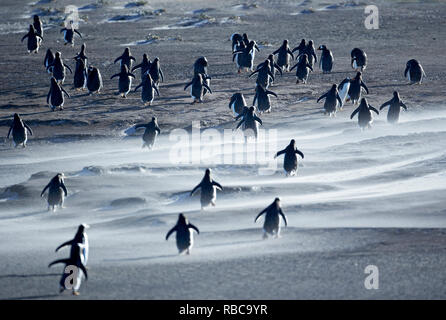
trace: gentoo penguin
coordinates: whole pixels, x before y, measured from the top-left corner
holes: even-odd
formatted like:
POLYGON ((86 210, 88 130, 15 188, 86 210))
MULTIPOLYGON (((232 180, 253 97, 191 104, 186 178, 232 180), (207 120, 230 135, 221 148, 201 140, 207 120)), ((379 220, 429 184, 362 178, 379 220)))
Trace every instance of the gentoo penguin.
POLYGON ((77 253, 72 250, 76 250, 76 244, 81 244, 82 246, 81 252, 80 256, 82 264, 87 267, 88 260, 89 246, 88 238, 87 234, 85 230, 89 228, 89 225, 85 224, 80 224, 74 238, 66 242, 65 242, 56 248, 55 252, 64 247, 70 245, 71 247, 71 251, 70 256, 72 256, 76 254, 77 253))
POLYGON ((350 118, 353 119, 353 118, 359 111, 358 118, 358 124, 363 131, 366 128, 371 128, 371 124, 373 121, 373 117, 371 111, 373 111, 377 114, 379 115, 379 111, 372 106, 368 104, 366 98, 362 98, 359 107, 352 113, 350 118))
POLYGON ((115 74, 109 79, 113 79, 115 77, 119 77, 118 85, 119 89, 119 95, 120 93, 122 98, 126 98, 127 94, 130 92, 132 83, 132 78, 135 79, 135 75, 131 73, 126 65, 122 65, 121 68, 121 72, 117 74, 115 74))
POLYGON ((12 136, 15 146, 16 147, 20 145, 22 145, 24 149, 26 147, 27 137, 27 130, 32 136, 33 134, 32 129, 23 121, 17 113, 16 114, 15 112, 13 121, 8 132, 7 138, 8 140, 12 130, 12 136))
POLYGON ((348 92, 348 95, 354 105, 360 101, 362 88, 364 88, 367 94, 369 94, 369 91, 362 79, 362 74, 361 72, 357 72, 356 76, 351 81, 350 79, 350 84, 348 92))
POLYGON ((338 89, 339 95, 341 99, 342 103, 341 109, 343 105, 344 105, 348 97, 348 91, 349 93, 351 79, 347 77, 339 84, 338 89))
POLYGON ((144 75, 150 68, 151 62, 148 58, 147 54, 144 53, 143 55, 142 62, 139 64, 133 67, 131 71, 133 72, 139 68, 141 69, 141 79, 143 79, 144 75))
POLYGON ((298 53, 296 57, 296 58, 305 53, 306 46, 306 42, 305 39, 302 39, 299 45, 292 50, 291 52, 293 53, 297 51, 298 51, 298 53))
POLYGON ((421 65, 417 60, 413 59, 412 59, 407 62, 405 71, 404 72, 404 76, 407 77, 411 84, 412 84, 416 83, 421 84, 424 75, 424 78, 426 75, 421 65))
POLYGON ((354 48, 351 52, 351 67, 357 71, 358 71, 359 68, 361 72, 362 71, 366 69, 367 61, 367 57, 366 53, 362 50, 358 48, 354 48))
POLYGON ((84 42, 81 47, 81 49, 79 53, 72 59, 77 60, 81 59, 84 63, 85 67, 89 66, 88 65, 88 58, 85 54, 86 49, 86 45, 84 42))
MULTIPOLYGON (((249 41, 248 37, 246 33, 243 33, 242 38, 242 40, 246 46, 250 43, 250 39, 249 41)), ((258 50, 259 52, 259 49, 258 50)))
POLYGON ((329 73, 332 71, 333 63, 334 59, 332 53, 325 45, 322 45, 317 49, 322 51, 320 60, 319 65, 320 69, 322 69, 323 73, 329 73))
POLYGON ((28 53, 35 52, 33 53, 38 53, 42 39, 42 38, 35 30, 33 25, 31 25, 30 24, 28 33, 24 36, 21 38, 22 43, 25 38, 28 38, 27 43, 27 45, 28 53))
POLYGON ((269 96, 270 95, 274 95, 277 99, 277 94, 269 90, 265 89, 262 86, 258 85, 256 87, 256 91, 255 95, 253 99, 253 106, 255 106, 257 101, 257 110, 261 113, 266 112, 270 112, 271 110, 271 102, 269 96))
POLYGON ((47 51, 44 60, 44 65, 48 73, 51 73, 50 69, 49 71, 49 66, 51 66, 53 64, 55 57, 51 49, 47 49, 47 51))
POLYGON ((159 85, 160 81, 164 82, 164 75, 162 70, 160 66, 160 61, 158 57, 155 57, 155 58, 152 62, 149 69, 150 76, 151 76, 153 81, 155 82, 157 86, 159 85))
POLYGON ((137 60, 132 56, 131 57, 130 48, 128 47, 126 47, 123 54, 117 58, 115 59, 114 63, 117 63, 115 62, 120 61, 120 65, 127 65, 128 69, 131 70, 132 64, 132 60, 135 61, 137 60))
POLYGON ((273 52, 273 54, 278 54, 277 64, 281 69, 287 71, 288 73, 290 66, 290 55, 293 60, 294 60, 294 55, 291 51, 288 44, 288 40, 286 38, 283 42, 282 46, 280 48, 273 52))
POLYGON ((255 52, 256 50, 259 51, 258 47, 255 41, 250 41, 245 47, 245 44, 241 45, 237 49, 233 54, 237 64, 238 69, 238 73, 242 73, 240 72, 245 69, 252 71, 253 71, 255 52))
POLYGON ((298 63, 293 66, 290 70, 291 71, 295 68, 297 67, 296 72, 296 84, 298 84, 300 80, 301 81, 306 85, 307 81, 310 70, 313 71, 312 65, 308 62, 308 56, 304 53, 299 60, 298 63))
POLYGON ((186 91, 187 87, 191 86, 191 97, 194 99, 192 103, 193 104, 197 102, 203 102, 204 89, 206 89, 211 93, 213 92, 212 91, 208 85, 206 83, 205 75, 201 74, 197 74, 193 77, 192 81, 187 84, 184 88, 186 91))
POLYGON ((242 117, 242 119, 238 124, 236 128, 236 130, 243 124, 242 128, 245 134, 246 140, 247 141, 249 136, 255 135, 254 136, 256 140, 258 136, 258 124, 259 122, 262 126, 263 125, 262 120, 255 114, 255 110, 253 106, 251 106, 246 112, 242 114, 237 117, 238 118, 242 117))
POLYGON ((61 57, 61 53, 60 52, 56 52, 54 61, 50 66, 49 64, 48 70, 50 71, 57 82, 63 84, 65 79, 66 70, 64 69, 66 68, 70 71, 71 75, 73 73, 70 67, 64 63, 61 57))
MULTIPOLYGON (((305 54, 307 55, 308 63, 311 67, 313 67, 315 62, 317 62, 317 54, 316 56, 314 45, 312 40, 309 40, 309 41, 306 46, 302 53, 300 53, 301 56, 305 54)), ((311 70, 313 71, 312 68, 311 70)))
POLYGON ((341 109, 342 107, 342 100, 339 95, 336 84, 333 84, 330 90, 317 99, 317 104, 321 99, 325 98, 324 108, 325 110, 324 114, 328 114, 331 118, 332 114, 334 117, 336 114, 338 103, 338 101, 341 109))
POLYGON ((187 218, 183 214, 179 214, 178 220, 176 225, 167 233, 166 238, 166 242, 170 236, 174 232, 176 232, 176 243, 180 255, 184 252, 189 256, 191 249, 193 245, 193 229, 199 234, 199 229, 195 226, 193 224, 189 223, 187 218))
POLYGON ((296 175, 298 168, 298 163, 296 154, 299 154, 302 158, 303 160, 304 156, 304 155, 301 151, 296 148, 294 139, 292 139, 289 144, 286 148, 276 153, 277 154, 273 157, 276 158, 283 154, 285 154, 284 158, 284 162, 283 166, 287 176, 292 176, 296 175))
MULTIPOLYGON (((206 82, 207 85, 210 86, 210 82, 211 78, 208 74, 207 69, 208 65, 208 61, 206 57, 203 56, 199 58, 194 62, 194 75, 200 73, 204 75, 206 82)), ((204 89, 204 96, 207 92, 207 89, 204 89)))
POLYGON ((43 25, 38 15, 34 15, 33 18, 33 26, 37 34, 43 39, 43 25))
POLYGON ((152 117, 152 121, 146 124, 140 124, 135 126, 135 129, 144 128, 145 128, 145 131, 142 138, 143 142, 142 148, 146 147, 151 150, 155 142, 156 136, 161 133, 160 129, 157 122, 157 118, 156 117, 152 117))
POLYGON ((232 43, 232 52, 235 52, 237 50, 237 46, 241 43, 243 42, 243 38, 241 34, 237 33, 235 33, 231 35, 230 39, 232 43))
POLYGON ((138 88, 142 87, 141 99, 145 107, 146 105, 150 106, 152 103, 154 99, 155 93, 159 96, 160 94, 157 86, 150 76, 149 72, 146 72, 143 78, 141 83, 134 89, 135 93, 138 89, 138 88))
POLYGON ((247 106, 246 101, 242 93, 236 92, 238 93, 235 93, 231 96, 229 104, 229 109, 232 110, 234 117, 236 117, 242 113, 244 109, 245 106, 247 106))
POLYGON ((90 95, 94 93, 99 93, 103 85, 101 74, 98 68, 97 68, 93 66, 89 66, 87 70, 87 88, 89 92, 90 95))
POLYGON ((74 21, 70 21, 70 25, 67 29, 67 27, 61 29, 60 32, 61 34, 63 31, 64 35, 64 45, 71 44, 71 46, 74 46, 74 33, 78 34, 80 37, 81 39, 82 37, 82 36, 80 32, 76 29, 73 27, 74 21))
POLYGON ((85 63, 86 62, 82 59, 80 58, 76 60, 76 64, 74 76, 74 87, 77 91, 82 90, 86 87, 87 79, 87 69, 85 63))
POLYGON ((191 191, 190 196, 194 194, 197 189, 201 188, 201 193, 200 197, 201 207, 202 211, 206 207, 210 205, 215 206, 216 198, 217 194, 216 191, 218 187, 222 192, 223 187, 217 182, 211 178, 211 169, 207 168, 205 174, 201 182, 191 191))
POLYGON ((251 78, 254 74, 258 73, 256 84, 261 86, 265 89, 267 89, 270 83, 275 80, 273 73, 271 71, 271 64, 270 60, 266 60, 262 65, 249 75, 251 78))
POLYGON ((59 259, 52 262, 47 266, 50 267, 53 265, 61 263, 65 264, 63 273, 61 279, 59 283, 60 287, 60 293, 68 289, 66 283, 67 277, 73 273, 65 273, 65 268, 68 266, 72 266, 77 267, 77 278, 73 279, 73 283, 71 283, 72 295, 79 295, 79 291, 81 284, 83 276, 88 280, 88 275, 86 267, 82 261, 83 257, 83 251, 84 247, 82 243, 73 243, 71 246, 70 257, 66 259, 59 259))
POLYGON ((63 208, 64 199, 64 195, 67 196, 67 190, 64 183, 64 177, 63 173, 59 173, 55 176, 54 176, 41 192, 41 198, 48 188, 48 200, 47 198, 48 206, 48 211, 52 210, 54 212, 57 205, 63 208))
POLYGON ((387 116, 387 121, 390 123, 396 123, 399 121, 399 117, 401 108, 405 108, 403 109, 407 111, 407 107, 400 98, 398 91, 394 91, 393 94, 393 98, 390 100, 384 103, 380 106, 379 110, 381 110, 387 106, 389 106, 389 110, 387 116))
MULTIPOLYGON (((273 54, 270 54, 267 60, 269 60, 270 64, 269 63, 271 74, 272 72, 273 77, 272 79, 271 77, 269 85, 273 85, 273 78, 274 78, 275 78, 276 72, 276 70, 279 71, 279 72, 281 76, 283 75, 282 70, 279 66, 275 61, 274 56, 273 54)), ((257 69, 261 68, 265 63, 266 65, 266 61, 258 65, 256 69, 257 69)))
POLYGON ((263 239, 267 239, 269 234, 276 238, 280 238, 280 215, 285 222, 285 226, 287 226, 287 219, 281 208, 280 203, 280 198, 277 197, 272 204, 271 204, 266 208, 259 213, 255 219, 255 222, 264 214, 266 213, 263 229, 264 230, 263 239))
POLYGON ((64 94, 66 94, 68 98, 69 97, 71 96, 65 91, 65 89, 58 84, 54 77, 52 77, 50 81, 50 89, 47 96, 47 103, 53 112, 56 108, 59 108, 59 110, 63 110, 64 100, 64 94))

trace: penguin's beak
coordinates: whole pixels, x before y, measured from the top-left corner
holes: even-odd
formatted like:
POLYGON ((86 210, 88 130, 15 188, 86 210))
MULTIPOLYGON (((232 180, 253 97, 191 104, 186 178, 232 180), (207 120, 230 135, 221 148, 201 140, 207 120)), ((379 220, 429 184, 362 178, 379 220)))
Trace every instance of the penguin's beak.
POLYGON ((85 229, 89 229, 91 227, 87 224, 83 224, 83 225, 85 229))

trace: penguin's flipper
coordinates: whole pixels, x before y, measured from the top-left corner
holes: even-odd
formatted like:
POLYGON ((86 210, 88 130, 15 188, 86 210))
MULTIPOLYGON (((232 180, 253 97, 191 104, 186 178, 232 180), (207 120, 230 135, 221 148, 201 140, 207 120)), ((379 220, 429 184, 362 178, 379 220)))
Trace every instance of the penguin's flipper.
POLYGON ((274 62, 274 68, 279 71, 280 75, 283 76, 283 74, 282 70, 278 65, 278 64, 274 62))
POLYGON ((190 223, 188 224, 188 228, 190 228, 194 229, 197 233, 198 235, 200 233, 198 228, 194 225, 190 223))
POLYGON ((285 226, 287 226, 288 222, 287 223, 287 219, 281 208, 279 209, 279 213, 282 217, 285 223, 285 226))
POLYGON ((167 240, 165 241, 167 241, 171 234, 177 230, 177 226, 174 227, 168 231, 168 232, 165 239, 167 240))
POLYGON ((267 90, 264 92, 268 95, 272 95, 276 97, 277 98, 278 97, 277 94, 272 91, 268 90, 267 90))
POLYGON ((261 119, 255 115, 254 118, 254 120, 258 122, 262 125, 263 125, 263 123, 261 119))
POLYGON ((363 87, 366 91, 368 95, 369 93, 369 91, 367 87, 363 81, 361 81, 361 87, 363 87))
POLYGON ((197 189, 201 187, 201 183, 199 184, 195 187, 194 188, 191 192, 190 195, 191 197, 197 189))
POLYGON ((72 245, 73 244, 73 240, 68 240, 70 241, 65 242, 56 248, 55 252, 56 252, 61 248, 68 245, 72 245))
POLYGON ((187 84, 186 85, 184 88, 185 91, 191 84, 192 86, 193 81, 192 81, 187 84))
POLYGON ((400 102, 400 106, 403 107, 407 112, 407 107, 401 100, 400 102))
MULTIPOLYGON (((33 135, 33 132, 31 128, 25 123, 24 124, 25 128, 28 130, 31 136, 33 135)), ((8 135, 9 137, 9 134, 8 135)))
POLYGON ((122 57, 122 56, 119 57, 114 60, 114 64, 115 63, 123 58, 122 57))
POLYGON ((223 190, 223 188, 218 182, 214 181, 212 181, 212 184, 217 187, 221 190, 223 190))
POLYGON ((359 106, 358 108, 354 110, 350 117, 350 119, 354 119, 353 118, 356 114, 357 113, 359 112, 359 106))
POLYGON ((153 87, 158 97, 159 96, 160 96, 159 90, 157 86, 155 85, 153 85, 153 87))
POLYGON ((46 98, 47 104, 49 104, 49 101, 51 93, 51 89, 50 89, 47 95, 47 100, 46 98))
POLYGON ((254 221, 255 222, 259 219, 261 215, 265 213, 269 207, 268 207, 264 209, 256 216, 256 217, 254 221))
POLYGON ((384 103, 380 106, 379 110, 381 110, 387 106, 389 106, 391 103, 392 99, 384 103))
POLYGON ((10 134, 13 128, 13 125, 10 126, 12 127, 10 127, 8 132, 7 139, 9 139, 10 134))
POLYGON ((299 154, 302 158, 303 159, 304 159, 304 155, 301 151, 296 148, 295 151, 295 153, 299 154))
POLYGON ((144 83, 140 83, 136 88, 135 86, 134 92, 136 92, 138 88, 140 88, 143 84, 144 83))
POLYGON ((343 104, 342 100, 339 95, 340 94, 336 93, 336 98, 340 104, 340 108, 342 108, 343 104))
POLYGON ((409 65, 407 65, 404 72, 404 77, 407 77, 407 74, 410 68, 409 65))
POLYGON ((236 127, 236 131, 245 121, 244 117, 238 124, 236 127))
POLYGON ((79 267, 83 272, 85 276, 86 280, 88 280, 88 275, 87 270, 84 264, 80 263, 79 267))
POLYGON ((324 98, 328 95, 328 92, 324 94, 317 99, 317 103, 319 103, 320 100, 324 98))
POLYGON ((79 35, 81 39, 82 38, 83 38, 81 34, 78 30, 74 29, 73 31, 79 35))
POLYGON ((379 111, 375 108, 373 106, 369 105, 369 109, 373 111, 378 115, 379 115, 379 111))
POLYGON ((73 73, 71 68, 69 66, 64 63, 64 66, 69 70, 71 74, 73 73))
POLYGON ((52 266, 53 265, 61 263, 69 264, 71 260, 68 258, 66 259, 62 259, 56 260, 52 262, 48 265, 48 268, 52 266))
POLYGON ((299 63, 296 64, 289 70, 290 72, 295 68, 297 67, 299 63))
POLYGON ((286 150, 288 149, 284 149, 282 150, 277 152, 275 156, 273 157, 276 158, 281 155, 286 153, 286 150))
POLYGON ((42 197, 45 191, 49 188, 50 184, 49 182, 42 191, 41 193, 41 197, 42 197))
POLYGON ((28 36, 29 38, 29 34, 26 34, 26 35, 22 37, 21 42, 23 42, 23 40, 27 38, 28 36))
POLYGON ((67 193, 67 189, 64 183, 62 181, 61 185, 60 185, 64 192, 65 196, 67 196, 68 192, 67 193))
POLYGON ((212 94, 213 93, 209 86, 205 83, 203 83, 203 86, 212 94))

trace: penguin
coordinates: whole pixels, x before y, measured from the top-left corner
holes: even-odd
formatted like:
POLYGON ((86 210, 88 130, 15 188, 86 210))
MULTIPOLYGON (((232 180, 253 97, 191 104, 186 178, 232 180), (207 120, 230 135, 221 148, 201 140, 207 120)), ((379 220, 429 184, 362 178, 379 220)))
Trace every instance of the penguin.
POLYGON ((99 69, 93 66, 89 66, 87 70, 87 88, 89 91, 90 95, 94 93, 99 93, 103 85, 101 73, 100 73, 99 69))
POLYGON ((313 71, 312 69, 314 65, 314 63, 318 61, 317 56, 315 52, 314 45, 312 40, 309 40, 309 41, 305 47, 305 48, 302 53, 299 54, 302 56, 305 54, 306 54, 308 59, 308 63, 311 67, 312 72, 313 71))
POLYGON ((140 68, 141 70, 141 81, 144 77, 144 74, 149 70, 151 65, 151 61, 148 58, 147 54, 144 53, 143 55, 142 62, 139 64, 133 67, 131 71, 133 72, 138 69, 140 68))
POLYGON ((201 205, 201 210, 210 205, 215 206, 216 204, 216 199, 217 195, 216 191, 218 188, 221 192, 224 188, 217 182, 211 178, 211 169, 207 168, 205 174, 201 182, 190 192, 190 197, 194 194, 197 189, 201 189, 200 201, 201 205))
POLYGON ((243 38, 241 34, 237 33, 235 33, 231 35, 230 39, 232 43, 232 52, 238 51, 237 50, 237 48, 238 44, 243 42, 243 38))
POLYGON ((322 51, 320 59, 319 64, 320 69, 322 69, 323 73, 329 73, 332 71, 334 59, 332 53, 325 45, 322 45, 317 49, 322 51))
POLYGON ((189 223, 187 218, 183 214, 179 214, 178 220, 175 226, 171 229, 169 231, 166 236, 166 242, 170 236, 174 232, 176 232, 176 243, 180 255, 184 252, 188 255, 190 254, 193 243, 193 229, 199 234, 199 229, 195 226, 193 224, 189 223))
POLYGON ((236 119, 242 118, 242 119, 238 124, 236 128, 236 131, 243 123, 243 129, 245 133, 246 141, 247 141, 249 136, 254 135, 255 139, 257 139, 258 135, 258 124, 259 122, 262 126, 263 125, 262 120, 255 114, 255 110, 253 106, 251 106, 246 112, 238 116, 236 119))
POLYGON ((421 84, 424 75, 425 78, 427 76, 426 75, 421 65, 417 60, 413 59, 412 59, 407 62, 405 71, 404 72, 404 76, 407 77, 410 82, 410 84, 412 84, 416 83, 421 84))
POLYGON ((28 38, 27 41, 27 47, 28 53, 33 53, 31 52, 38 53, 40 46, 41 42, 43 38, 36 32, 33 25, 31 25, 30 24, 28 33, 24 36, 22 37, 21 41, 22 43, 24 39, 28 38))
POLYGON ((71 251, 70 256, 72 256, 76 254, 75 249, 76 251, 76 245, 81 243, 82 247, 80 255, 81 261, 84 266, 87 266, 88 261, 89 247, 88 237, 86 232, 85 230, 89 228, 90 228, 90 226, 86 224, 82 224, 80 225, 79 225, 76 233, 73 239, 70 240, 61 244, 61 245, 56 248, 55 252, 64 247, 70 245, 71 247, 71 251))
POLYGON ((120 61, 120 63, 121 67, 123 64, 126 65, 129 70, 131 70, 132 64, 132 60, 135 61, 137 60, 132 56, 131 57, 130 48, 128 47, 126 47, 123 54, 117 58, 115 59, 114 63, 118 62, 116 61, 120 61))
POLYGON ((359 107, 353 111, 350 118, 353 119, 353 118, 358 112, 358 124, 363 131, 366 128, 371 128, 371 124, 373 121, 373 117, 371 111, 375 112, 378 116, 379 115, 379 111, 368 103, 366 99, 367 98, 362 98, 359 107))
POLYGON ((51 72, 49 68, 53 63, 55 59, 55 56, 51 49, 47 49, 47 51, 44 60, 44 65, 48 73, 52 73, 51 72))
POLYGON ((66 72, 65 67, 69 70, 71 74, 73 73, 70 67, 64 63, 61 57, 61 53, 60 52, 56 52, 54 62, 48 67, 48 71, 49 69, 53 75, 53 76, 58 83, 63 84, 65 79, 66 72))
POLYGON ((304 159, 304 155, 301 151, 296 148, 294 139, 292 139, 289 144, 286 148, 280 151, 278 151, 274 157, 275 158, 285 153, 283 167, 285 171, 287 176, 292 176, 296 175, 298 168, 298 163, 296 154, 300 155, 302 159, 304 159))
POLYGON ((38 15, 34 15, 33 18, 33 26, 37 34, 43 39, 43 25, 38 15))
MULTIPOLYGON (((270 72, 272 73, 273 77, 268 80, 270 80, 269 85, 273 85, 274 81, 272 80, 275 79, 276 74, 276 70, 279 71, 280 75, 283 76, 282 70, 279 65, 275 62, 273 54, 270 54, 267 60, 269 60, 270 64, 269 63, 270 68, 270 72)), ((258 65, 256 69, 262 68, 265 63, 266 65, 266 61, 258 65)))
POLYGON ((232 110, 234 117, 236 117, 241 114, 246 106, 247 106, 246 101, 242 93, 236 92, 238 93, 235 93, 231 96, 229 104, 229 109, 232 110))
POLYGON ((389 110, 387 116, 387 121, 390 123, 396 123, 399 121, 399 117, 401 108, 405 108, 403 109, 407 111, 407 107, 400 98, 398 91, 394 91, 393 94, 393 98, 390 100, 384 103, 380 106, 379 110, 381 110, 387 106, 389 106, 389 110))
POLYGON ((41 192, 41 198, 44 194, 48 188, 48 200, 47 198, 48 206, 48 211, 55 211, 56 206, 63 208, 64 199, 64 195, 67 196, 67 191, 66 187, 64 183, 64 173, 59 173, 55 176, 54 176, 41 192))
POLYGON ((342 107, 345 103, 348 97, 348 91, 349 93, 351 79, 347 77, 339 84, 338 89, 339 95, 341 99, 342 102, 342 106, 340 107, 342 110, 342 107))
MULTIPOLYGON (((208 65, 208 61, 206 57, 203 56, 199 58, 194 62, 194 75, 200 73, 204 75, 206 81, 205 81, 208 86, 210 86, 210 82, 211 78, 208 74, 207 69, 208 65)), ((203 96, 207 93, 207 89, 205 87, 204 91, 203 96)))
POLYGON ((129 71, 127 66, 122 64, 121 68, 121 72, 117 74, 115 74, 109 79, 112 79, 116 77, 119 77, 119 83, 118 81, 119 89, 119 95, 120 93, 122 98, 126 98, 127 94, 130 92, 132 83, 132 78, 135 79, 135 75, 130 72, 129 71))
POLYGON ((341 109, 343 104, 342 100, 339 95, 336 84, 333 84, 330 90, 317 99, 317 104, 321 99, 325 98, 324 108, 325 110, 324 114, 327 115, 327 113, 330 117, 332 116, 336 116, 338 101, 341 109))
POLYGON ((272 204, 271 204, 257 215, 254 222, 256 222, 262 215, 266 213, 263 229, 264 230, 263 239, 267 239, 269 234, 276 238, 280 238, 280 215, 285 222, 285 226, 287 226, 287 219, 281 208, 280 203, 280 198, 277 197, 272 204))
POLYGON ((361 72, 365 70, 367 65, 367 56, 365 52, 361 49, 357 48, 354 48, 351 52, 351 67, 357 71, 360 70, 361 72))
POLYGON ((296 84, 298 84, 300 80, 301 81, 305 84, 307 83, 309 72, 309 70, 313 71, 312 65, 308 62, 308 58, 307 54, 303 54, 297 64, 296 64, 289 70, 291 71, 295 68, 297 67, 296 72, 296 84))
POLYGON ((154 99, 155 93, 159 96, 160 94, 157 86, 150 76, 149 72, 147 72, 142 80, 142 81, 134 90, 135 93, 138 89, 138 88, 142 87, 141 99, 145 107, 146 105, 151 106, 152 103, 154 99))
POLYGON ((155 142, 156 138, 161 132, 157 122, 157 118, 156 117, 152 117, 152 121, 146 124, 140 124, 135 126, 136 130, 140 128, 145 128, 145 131, 142 138, 143 142, 142 148, 147 147, 148 149, 152 149, 155 142))
POLYGON ((160 66, 160 61, 158 57, 155 57, 155 58, 151 64, 149 70, 150 75, 157 86, 159 85, 160 81, 164 82, 164 75, 162 70, 160 66))
POLYGON ((194 99, 192 103, 193 104, 197 102, 203 102, 204 89, 207 89, 212 95, 212 91, 208 85, 206 84, 205 75, 199 73, 194 76, 191 82, 188 83, 184 88, 186 91, 187 87, 191 86, 191 97, 194 99))
POLYGON ((348 95, 354 105, 360 100, 361 96, 362 89, 363 87, 368 95, 369 91, 362 79, 362 74, 361 72, 357 72, 356 76, 351 81, 350 79, 350 84, 348 92, 348 95))
POLYGON ((65 282, 67 278, 70 274, 65 272, 65 268, 68 266, 72 266, 77 267, 78 270, 76 280, 73 279, 72 288, 72 295, 80 295, 79 291, 81 284, 83 276, 88 280, 88 275, 86 267, 82 261, 84 246, 82 243, 73 243, 71 246, 70 257, 65 259, 59 259, 52 262, 48 265, 49 269, 53 265, 61 263, 65 264, 63 273, 61 278, 59 282, 60 288, 60 293, 68 289, 65 282))
POLYGON ((242 38, 243 43, 244 43, 247 47, 250 42, 246 33, 243 33, 242 38))
POLYGON ((15 146, 16 147, 20 145, 22 145, 24 149, 26 147, 27 137, 27 131, 28 133, 29 131, 30 135, 34 135, 32 130, 20 117, 16 112, 14 115, 13 121, 8 132, 7 138, 8 140, 11 133, 12 131, 12 136, 15 146))
POLYGON ((288 44, 288 40, 286 38, 283 42, 282 46, 272 53, 275 54, 273 55, 278 54, 277 64, 281 69, 287 71, 288 73, 290 66, 290 55, 293 60, 294 60, 294 55, 291 51, 288 44))
POLYGON ((253 76, 254 74, 258 73, 256 84, 261 86, 265 89, 267 89, 271 81, 274 81, 274 76, 271 71, 271 64, 270 60, 266 60, 262 65, 262 66, 258 68, 249 75, 249 78, 253 76))
POLYGON ((85 89, 87 81, 87 69, 85 63, 86 62, 82 59, 80 58, 76 60, 76 64, 74 76, 74 87, 77 91, 85 89))
POLYGON ((247 46, 244 43, 237 48, 237 49, 233 54, 233 61, 235 57, 238 69, 238 73, 242 73, 240 72, 245 69, 252 71, 253 71, 254 62, 255 56, 255 50, 259 51, 259 49, 255 41, 250 41, 247 46))
POLYGON ((293 53, 297 51, 298 51, 298 53, 296 57, 296 58, 303 54, 306 48, 306 43, 305 39, 302 39, 299 45, 292 50, 291 52, 293 53))
POLYGON ((66 27, 61 29, 60 32, 61 34, 63 31, 64 35, 64 45, 71 44, 71 46, 74 46, 74 36, 75 32, 77 34, 82 38, 82 36, 80 32, 76 29, 73 27, 74 21, 70 21, 70 27, 68 28, 66 27))
POLYGON ((67 97, 71 97, 70 96, 57 82, 53 76, 50 81, 50 89, 47 96, 47 103, 53 112, 57 108, 59 108, 59 110, 63 110, 64 100, 64 96, 63 94, 67 95, 67 97))
POLYGON ((256 91, 255 95, 253 99, 253 106, 255 106, 257 101, 257 109, 260 113, 267 112, 271 112, 271 102, 269 96, 270 95, 274 95, 277 99, 277 94, 273 92, 263 88, 262 86, 258 85, 256 87, 256 91))
POLYGON ((81 50, 80 51, 73 59, 77 61, 77 60, 81 59, 84 63, 85 67, 89 66, 88 65, 88 58, 85 54, 86 49, 86 45, 84 42, 81 46, 81 50))

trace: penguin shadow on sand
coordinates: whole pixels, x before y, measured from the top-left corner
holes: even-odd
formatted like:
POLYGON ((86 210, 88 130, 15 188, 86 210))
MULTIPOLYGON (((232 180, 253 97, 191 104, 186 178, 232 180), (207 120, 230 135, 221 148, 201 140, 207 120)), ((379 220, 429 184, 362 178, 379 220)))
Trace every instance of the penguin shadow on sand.
POLYGON ((102 261, 107 262, 116 262, 121 261, 119 262, 128 261, 138 261, 147 260, 166 259, 180 256, 176 253, 177 254, 170 254, 154 256, 150 256, 136 257, 131 258, 111 259, 105 259, 102 261))

